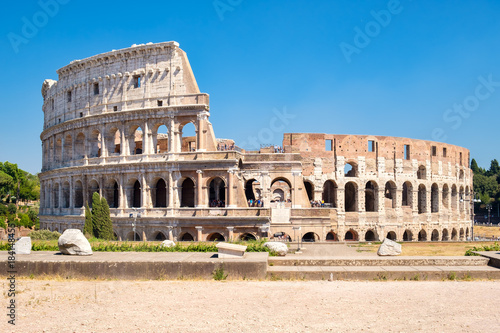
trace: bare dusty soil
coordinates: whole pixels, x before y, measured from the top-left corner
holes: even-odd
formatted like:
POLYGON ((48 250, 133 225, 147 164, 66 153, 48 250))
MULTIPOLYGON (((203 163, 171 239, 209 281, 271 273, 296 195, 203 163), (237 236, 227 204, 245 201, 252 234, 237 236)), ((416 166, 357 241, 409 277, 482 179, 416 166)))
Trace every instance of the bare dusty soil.
MULTIPOLYGON (((458 282, 452 281, 435 282, 415 281, 386 282, 308 281, 247 281, 227 282, 205 281, 132 281, 22 280, 17 282, 16 309, 16 326, 9 325, 5 314, 1 315, 0 332, 322 332, 326 331, 339 332, 500 332, 500 283, 489 281, 458 282)), ((4 314, 9 300, 7 282, 2 282, 4 314)))

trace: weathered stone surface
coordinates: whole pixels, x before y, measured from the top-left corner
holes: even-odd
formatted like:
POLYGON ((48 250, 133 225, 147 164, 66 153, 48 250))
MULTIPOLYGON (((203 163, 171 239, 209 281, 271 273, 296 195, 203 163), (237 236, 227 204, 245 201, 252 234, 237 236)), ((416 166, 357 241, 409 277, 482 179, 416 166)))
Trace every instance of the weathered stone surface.
POLYGON ((268 248, 273 251, 277 253, 281 256, 285 256, 287 254, 288 250, 288 249, 287 245, 281 242, 267 242, 263 244, 263 246, 268 248))
POLYGON ((380 246, 377 252, 378 256, 394 256, 398 255, 402 253, 402 246, 396 242, 393 241, 387 238, 385 238, 383 242, 380 246))
POLYGON ((170 240, 164 240, 161 244, 162 247, 174 247, 176 245, 174 241, 170 240))
POLYGON ((59 249, 63 254, 72 255, 92 255, 93 253, 90 244, 83 234, 79 229, 66 229, 63 234, 59 238, 58 243, 59 249))
POLYGON ((22 237, 17 241, 15 242, 14 249, 17 255, 18 254, 30 254, 31 252, 31 238, 29 237, 22 237))
POLYGON ((242 258, 244 257, 247 246, 235 244, 221 242, 216 245, 218 249, 218 258, 242 258))

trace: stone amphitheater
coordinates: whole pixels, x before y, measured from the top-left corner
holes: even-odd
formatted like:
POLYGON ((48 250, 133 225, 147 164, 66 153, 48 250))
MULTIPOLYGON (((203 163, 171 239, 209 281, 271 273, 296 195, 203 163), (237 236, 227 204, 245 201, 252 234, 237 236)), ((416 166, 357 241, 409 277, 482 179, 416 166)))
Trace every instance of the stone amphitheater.
POLYGON ((436 142, 386 136, 285 133, 281 147, 272 146, 248 152, 227 139, 218 139, 210 122, 209 94, 200 92, 186 54, 176 42, 137 45, 74 61, 58 70, 58 80, 45 80, 42 87, 44 127, 41 137, 43 154, 40 219, 41 227, 61 231, 67 228, 83 229, 85 205, 96 191, 109 202, 116 238, 123 240, 151 240, 204 241, 270 238, 299 239, 306 241, 377 241, 386 237, 400 241, 429 241, 464 240, 470 236, 472 219, 472 175, 469 151, 462 147, 436 142))

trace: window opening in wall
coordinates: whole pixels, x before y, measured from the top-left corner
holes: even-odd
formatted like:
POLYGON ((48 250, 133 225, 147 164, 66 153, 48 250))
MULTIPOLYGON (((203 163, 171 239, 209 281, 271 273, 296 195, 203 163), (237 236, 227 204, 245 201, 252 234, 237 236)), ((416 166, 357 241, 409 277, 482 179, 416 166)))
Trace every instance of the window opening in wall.
POLYGON ((432 154, 432 156, 437 156, 437 150, 436 146, 432 146, 431 150, 432 154))
POLYGON ((409 160, 410 158, 410 145, 404 145, 404 158, 405 160, 409 160))
POLYGON ((99 83, 94 83, 93 87, 94 93, 94 95, 99 95, 99 83))
POLYGON ((460 152, 459 157, 460 166, 462 166, 462 152, 460 152))
POLYGON ((83 117, 83 112, 80 112, 80 117, 83 117))
POLYGON ((117 106, 113 106, 113 111, 118 111, 118 107, 117 106))
POLYGON ((141 79, 139 75, 135 75, 137 76, 133 76, 133 80, 134 88, 139 88, 141 85, 141 79))
POLYGON ((161 100, 157 100, 157 106, 159 107, 163 106, 163 101, 161 100))
POLYGON ((333 140, 328 139, 326 140, 325 141, 325 151, 332 151, 333 149, 333 140))
POLYGON ((51 107, 53 111, 55 106, 54 100, 53 98, 51 101, 51 107))
POLYGON ((374 152, 375 150, 375 141, 371 140, 369 140, 368 143, 368 151, 370 152, 374 152))
POLYGON ((443 148, 443 157, 447 157, 447 148, 443 148))
POLYGON ((59 117, 58 122, 61 123, 61 118, 60 119, 59 117))
POLYGON ((67 102, 71 102, 72 96, 72 91, 68 91, 67 94, 67 102))

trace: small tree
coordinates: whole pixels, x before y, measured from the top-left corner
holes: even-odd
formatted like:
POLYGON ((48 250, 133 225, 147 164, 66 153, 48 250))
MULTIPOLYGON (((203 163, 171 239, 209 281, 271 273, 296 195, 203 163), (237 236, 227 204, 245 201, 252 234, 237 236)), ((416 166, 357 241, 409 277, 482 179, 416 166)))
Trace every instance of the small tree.
POLYGON ((93 233, 92 214, 88 204, 86 204, 85 209, 85 217, 84 230, 83 230, 85 235, 90 235, 91 237, 94 236, 93 233))
POLYGON ((96 192, 94 192, 92 198, 92 230, 92 235, 96 237, 99 237, 102 228, 103 222, 102 213, 101 200, 100 195, 96 192))
POLYGON ((114 237, 112 222, 110 217, 110 213, 109 206, 106 199, 103 197, 101 200, 102 225, 100 231, 99 238, 107 240, 111 240, 115 238, 114 237))

